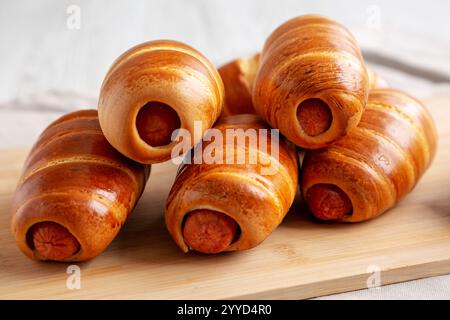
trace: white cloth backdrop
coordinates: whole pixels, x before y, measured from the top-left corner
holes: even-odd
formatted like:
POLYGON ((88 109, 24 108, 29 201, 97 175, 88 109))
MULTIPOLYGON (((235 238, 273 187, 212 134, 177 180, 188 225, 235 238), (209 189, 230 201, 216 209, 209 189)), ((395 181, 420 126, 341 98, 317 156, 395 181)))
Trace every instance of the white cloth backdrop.
MULTIPOLYGON (((407 90, 419 97, 442 93, 450 93, 450 21, 447 16, 450 11, 450 1, 338 1, 310 1, 214 0, 119 1, 45 0, 35 1, 1 0, 0 5, 0 149, 30 145, 49 122, 65 112, 81 108, 95 108, 99 89, 104 75, 112 61, 122 52, 135 44, 153 39, 168 38, 186 42, 198 49, 218 65, 238 56, 247 55, 260 50, 265 39, 276 26, 293 16, 310 13, 324 14, 344 23, 356 36, 371 65, 394 86, 407 90), (76 19, 78 9, 80 20, 76 19)), ((450 299, 450 276, 442 276, 372 289, 358 291, 325 297, 322 299, 391 299, 395 298, 450 299)))

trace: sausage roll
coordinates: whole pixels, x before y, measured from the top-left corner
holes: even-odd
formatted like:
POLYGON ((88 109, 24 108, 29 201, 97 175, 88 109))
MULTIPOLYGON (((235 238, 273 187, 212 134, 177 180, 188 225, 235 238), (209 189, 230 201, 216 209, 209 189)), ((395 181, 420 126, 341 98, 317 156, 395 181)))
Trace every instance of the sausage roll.
POLYGON ((354 38, 346 28, 331 19, 318 16, 300 16, 285 23, 275 30, 266 41, 260 60, 260 66, 256 76, 253 88, 253 101, 255 109, 272 127, 277 128, 291 141, 301 147, 308 149, 320 148, 331 144, 357 126, 367 101, 369 86, 367 71, 359 48, 354 38))
POLYGON ((219 74, 210 62, 200 53, 191 47, 177 41, 153 41, 138 45, 121 55, 113 64, 104 79, 100 94, 98 108, 101 127, 108 141, 125 156, 142 163, 157 163, 170 159, 173 147, 178 142, 174 141, 179 128, 187 130, 197 141, 192 138, 191 147, 201 139, 201 135, 194 134, 194 126, 197 121, 201 134, 212 126, 221 113, 224 96, 223 84, 219 74))
POLYGON ((140 197, 149 174, 150 166, 140 164, 126 158, 114 149, 105 138, 100 128, 96 110, 89 110, 67 114, 54 122, 42 133, 27 157, 13 200, 12 230, 18 246, 23 253, 32 259, 62 261, 84 261, 99 255, 109 244, 117 234, 140 197))
POLYGON ((405 93, 391 89, 375 89, 370 94, 368 103, 359 126, 332 146, 318 150, 307 150, 302 167, 301 189, 311 212, 320 219, 353 222, 363 221, 376 217, 392 207, 413 188, 430 164, 436 151, 437 137, 435 125, 429 113, 421 103, 405 93))
POLYGON ((259 53, 247 58, 240 58, 232 61, 224 65, 218 69, 220 75, 223 81, 225 90, 225 100, 221 116, 226 116, 238 114, 255 114, 255 112, 252 101, 252 89, 255 76, 258 69, 260 56, 259 53))
MULTIPOLYGON (((295 147, 291 144, 271 135, 265 123, 257 115, 235 115, 221 119, 214 128, 224 137, 229 130, 234 130, 238 139, 251 132, 258 133, 251 144, 247 139, 245 143, 237 143, 234 138, 228 139, 216 150, 210 152, 219 155, 217 161, 205 161, 196 165, 191 156, 190 163, 181 164, 174 184, 169 195, 166 208, 166 226, 179 247, 185 252, 193 250, 205 253, 215 253, 248 249, 256 246, 269 236, 281 222, 292 204, 298 188, 298 163, 295 147), (239 154, 245 156, 239 163, 239 154)), ((202 148, 205 154, 211 143, 203 141, 202 148)))

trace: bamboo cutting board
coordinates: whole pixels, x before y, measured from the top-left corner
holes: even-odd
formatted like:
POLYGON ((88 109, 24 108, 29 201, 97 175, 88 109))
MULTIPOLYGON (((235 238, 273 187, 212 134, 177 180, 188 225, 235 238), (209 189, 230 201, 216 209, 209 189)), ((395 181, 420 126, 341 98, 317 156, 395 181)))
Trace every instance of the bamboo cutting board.
POLYGON ((303 211, 302 205, 297 202, 281 226, 258 247, 248 251, 208 256, 194 253, 184 254, 176 247, 165 228, 163 215, 166 197, 175 175, 176 168, 171 162, 153 166, 150 179, 142 199, 111 246, 99 257, 89 262, 79 264, 81 289, 66 288, 68 264, 33 262, 22 255, 16 247, 10 231, 10 202, 27 150, 14 150, 0 151, 0 298, 37 298, 154 299, 288 298, 293 299, 313 297, 363 288, 367 287, 368 279, 378 279, 385 284, 450 273, 450 95, 426 101, 437 123, 440 138, 437 155, 432 166, 414 190, 394 209, 372 221, 353 225, 315 222, 303 211), (372 271, 380 269, 381 274, 373 276, 372 271))

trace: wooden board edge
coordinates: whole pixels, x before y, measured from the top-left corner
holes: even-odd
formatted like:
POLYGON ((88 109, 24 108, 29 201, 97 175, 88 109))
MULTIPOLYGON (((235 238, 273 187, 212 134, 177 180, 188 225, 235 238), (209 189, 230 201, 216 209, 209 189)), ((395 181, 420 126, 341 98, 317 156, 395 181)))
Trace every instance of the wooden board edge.
MULTIPOLYGON (((279 288, 272 290, 258 292, 244 295, 227 297, 226 299, 246 300, 251 299, 263 300, 282 299, 292 300, 307 299, 365 289, 368 289, 367 282, 372 273, 362 273, 360 274, 342 278, 338 278, 324 281, 283 288, 279 288)), ((408 266, 387 270, 382 270, 380 275, 381 285, 382 286, 436 276, 450 274, 450 258, 446 259, 422 264, 408 266)), ((381 287, 373 287, 368 290, 377 290, 381 287)))

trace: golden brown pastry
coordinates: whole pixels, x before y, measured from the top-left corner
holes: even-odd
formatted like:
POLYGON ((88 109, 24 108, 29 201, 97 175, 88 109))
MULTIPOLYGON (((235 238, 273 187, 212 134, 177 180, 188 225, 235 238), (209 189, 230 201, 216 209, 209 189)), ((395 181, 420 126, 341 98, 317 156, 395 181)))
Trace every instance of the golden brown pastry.
POLYGON ((312 213, 317 217, 324 220, 335 220, 347 222, 355 222, 367 220, 376 217, 392 207, 413 188, 433 159, 436 150, 437 136, 435 125, 429 113, 419 101, 400 91, 391 89, 377 89, 370 92, 369 100, 359 125, 345 137, 327 148, 307 151, 302 168, 301 190, 312 213))
POLYGON ((221 116, 226 116, 238 114, 255 114, 255 112, 252 101, 252 89, 255 76, 258 69, 260 53, 259 53, 247 58, 240 58, 232 61, 224 65, 218 69, 220 75, 223 81, 225 90, 225 100, 221 116))
POLYGON ((277 128, 292 142, 303 148, 314 149, 326 146, 346 135, 348 131, 357 126, 367 100, 369 85, 366 68, 359 48, 354 38, 346 28, 334 21, 324 17, 307 15, 295 18, 278 27, 267 40, 261 54, 260 65, 253 87, 253 102, 256 110, 272 127, 277 128))
POLYGON ((12 229, 18 246, 25 255, 35 260, 84 261, 99 255, 115 237, 134 207, 142 192, 150 171, 150 166, 142 165, 126 158, 114 149, 105 138, 100 128, 96 110, 88 110, 67 114, 49 125, 41 135, 28 155, 14 196, 12 208, 12 229))
MULTIPOLYGON (((214 253, 248 249, 256 246, 269 236, 280 223, 289 210, 298 189, 298 166, 296 152, 293 145, 280 139, 278 157, 275 149, 271 147, 273 136, 263 134, 251 142, 237 144, 238 140, 224 138, 225 142, 221 148, 211 153, 222 155, 217 158, 223 161, 204 161, 200 164, 182 164, 168 198, 166 210, 166 226, 179 247, 185 252, 193 250, 205 253, 214 253), (258 155, 252 162, 252 155, 258 155), (239 159, 239 154, 246 156, 239 159), (266 152, 263 146, 267 146, 266 152)), ((245 132, 258 132, 262 129, 270 129, 257 115, 236 115, 222 118, 214 128, 225 136, 227 129, 246 130, 245 132)), ((202 149, 206 152, 211 142, 203 141, 202 149)))
MULTIPOLYGON (((177 129, 182 128, 188 130, 194 138, 194 122, 199 121, 201 133, 212 126, 221 113, 224 96, 223 83, 217 71, 203 55, 191 47, 176 41, 161 40, 144 43, 134 47, 123 54, 112 65, 105 78, 101 89, 98 108, 101 127, 108 141, 118 150, 129 158, 142 163, 156 163, 170 159, 172 149, 177 142, 171 140, 172 133, 177 129)), ((196 140, 192 139, 191 146, 198 142, 202 136, 198 136, 196 140)))
POLYGON ((379 88, 385 88, 389 87, 389 86, 386 80, 380 76, 379 75, 379 74, 371 69, 367 68, 368 77, 369 81, 369 89, 372 90, 379 88))

